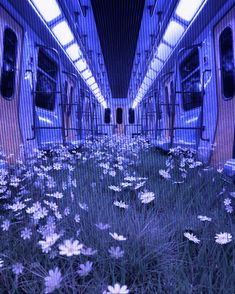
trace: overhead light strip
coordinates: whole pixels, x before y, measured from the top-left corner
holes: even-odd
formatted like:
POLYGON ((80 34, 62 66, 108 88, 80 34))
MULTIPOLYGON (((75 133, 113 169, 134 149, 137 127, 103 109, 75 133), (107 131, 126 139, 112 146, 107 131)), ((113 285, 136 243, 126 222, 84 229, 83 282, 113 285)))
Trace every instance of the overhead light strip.
MULTIPOLYGON (((159 72, 174 50, 176 46, 188 30, 197 16, 203 8, 207 1, 208 0, 180 0, 174 11, 174 12, 169 22, 155 53, 154 57, 150 63, 146 74, 143 80, 152 75, 155 79, 159 72), (178 17, 184 21, 187 22, 186 29, 175 19, 178 17), (152 73, 155 72, 155 75, 152 73)), ((143 98, 153 83, 149 83, 147 91, 143 90, 143 81, 142 83, 137 92, 136 97, 133 102, 132 108, 135 108, 138 104, 143 98)), ((147 83, 144 83, 144 88, 146 89, 147 83)))
POLYGON ((75 40, 73 33, 56 0, 49 0, 45 1, 39 0, 28 0, 31 5, 52 35, 53 35, 71 61, 74 66, 80 75, 91 91, 104 108, 107 108, 107 104, 104 98, 101 94, 100 90, 84 57, 78 44, 75 40), (94 94, 93 90, 97 88, 99 91, 99 95, 94 94), (58 21, 53 25, 49 25, 53 21, 58 21))

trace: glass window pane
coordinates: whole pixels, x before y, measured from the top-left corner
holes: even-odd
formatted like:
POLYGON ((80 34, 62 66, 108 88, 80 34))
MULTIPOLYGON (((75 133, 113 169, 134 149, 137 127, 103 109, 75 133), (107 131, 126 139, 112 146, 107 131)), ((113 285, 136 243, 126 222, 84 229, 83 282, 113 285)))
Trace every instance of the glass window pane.
POLYGON ((129 111, 129 124, 134 124, 135 122, 135 112, 133 108, 130 108, 129 111))
POLYGON ((234 66, 233 45, 233 41, 232 30, 230 27, 226 27, 222 33, 221 33, 219 41, 220 53, 221 75, 221 79, 223 98, 226 100, 232 98, 235 92, 235 75, 234 66))
POLYGON ((199 55, 199 51, 197 47, 196 49, 192 50, 188 56, 184 59, 180 66, 181 86, 182 90, 183 108, 185 111, 190 110, 194 108, 199 107, 202 105, 202 101, 201 84, 200 78, 199 55))
POLYGON ((111 112, 110 108, 106 108, 105 111, 105 123, 108 124, 110 123, 111 119, 110 115, 111 117, 111 112))
POLYGON ((56 63, 40 49, 39 51, 38 60, 37 79, 36 92, 35 103, 37 107, 43 108, 49 110, 53 111, 55 107, 56 93, 56 80, 58 68, 56 63))
POLYGON ((11 28, 6 28, 4 32, 3 43, 3 64, 1 72, 1 95, 8 100, 13 96, 15 88, 15 74, 16 70, 15 68, 16 64, 17 48, 17 39, 16 35, 13 30, 9 29, 11 28))
POLYGON ((120 107, 116 109, 116 120, 117 124, 122 124, 123 119, 122 116, 123 112, 122 107, 121 109, 120 107))

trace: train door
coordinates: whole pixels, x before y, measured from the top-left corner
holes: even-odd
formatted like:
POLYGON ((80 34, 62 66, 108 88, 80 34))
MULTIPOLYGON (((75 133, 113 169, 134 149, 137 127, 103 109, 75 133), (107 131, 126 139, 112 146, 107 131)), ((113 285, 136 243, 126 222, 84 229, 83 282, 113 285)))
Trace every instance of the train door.
POLYGON ((217 94, 218 111, 216 132, 214 140, 215 148, 210 162, 215 165, 223 165, 228 160, 235 157, 235 68, 234 70, 235 62, 235 7, 215 26, 214 33, 214 39, 216 63, 217 94))
POLYGON ((121 107, 117 107, 116 110, 116 134, 119 135, 123 135, 125 130, 124 129, 123 114, 123 108, 121 107))
POLYGON ((64 120, 65 132, 65 136, 67 141, 71 141, 75 139, 75 131, 73 130, 71 130, 72 124, 71 120, 72 116, 72 109, 74 93, 75 89, 75 85, 72 79, 68 77, 65 79, 64 88, 64 96, 63 94, 64 99, 63 104, 64 102, 64 120))
POLYGON ((22 53, 22 45, 23 31, 20 25, 0 6, 0 53, 1 51, 0 60, 0 148, 7 157, 7 163, 12 164, 18 159, 22 159, 23 155, 20 151, 20 146, 22 143, 22 138, 19 123, 19 115, 18 111, 19 107, 20 91, 19 86, 22 53))

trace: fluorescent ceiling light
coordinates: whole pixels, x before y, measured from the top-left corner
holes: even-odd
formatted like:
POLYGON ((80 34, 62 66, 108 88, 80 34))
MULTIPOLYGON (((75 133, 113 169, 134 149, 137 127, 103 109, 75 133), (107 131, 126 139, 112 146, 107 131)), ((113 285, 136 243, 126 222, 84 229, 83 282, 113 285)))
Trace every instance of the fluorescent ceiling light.
POLYGON ((98 84, 96 83, 95 83, 91 85, 90 88, 92 91, 96 90, 98 88, 98 84))
POLYGON ((66 21, 62 21, 52 28, 52 30, 54 34, 61 44, 62 45, 64 46, 71 42, 74 38, 73 34, 71 30, 66 21))
POLYGON ((70 45, 66 50, 67 54, 68 54, 72 61, 75 61, 76 60, 82 56, 82 52, 81 52, 80 48, 77 43, 70 45))
POLYGON ((159 47, 158 45, 157 53, 157 57, 160 59, 165 61, 169 55, 171 51, 171 48, 165 44, 164 43, 160 43, 159 47))
POLYGON ((100 92, 100 89, 98 88, 94 90, 93 93, 95 95, 100 92))
POLYGON ((149 88, 149 86, 143 82, 142 83, 141 88, 145 91, 147 91, 149 88))
POLYGON ((203 0, 181 0, 178 5, 175 12, 177 16, 178 16, 183 19, 189 22, 190 21, 191 21, 198 10, 203 2, 205 1, 203 0))
POLYGON ((86 81, 87 85, 89 86, 95 83, 95 81, 94 77, 91 77, 87 80, 86 81))
POLYGON ((154 70, 151 69, 151 66, 148 70, 147 74, 146 75, 147 78, 154 80, 156 78, 157 74, 154 70))
POLYGON ((175 46, 178 41, 183 34, 184 32, 184 27, 175 21, 173 19, 168 25, 164 35, 163 38, 163 40, 170 44, 170 45, 175 46))
POLYGON ((104 101, 101 103, 104 108, 107 108, 107 105, 106 101, 104 101))
POLYGON ((86 61, 83 59, 79 59, 81 60, 78 60, 75 64, 77 68, 80 72, 86 69, 87 65, 86 61))
POLYGON ((146 75, 143 81, 143 83, 149 87, 152 85, 153 81, 154 80, 149 79, 146 75))
POLYGON ((151 69, 155 71, 158 71, 160 69, 162 62, 159 60, 155 58, 154 58, 151 63, 150 66, 151 69))
POLYGON ((95 94, 96 98, 99 98, 101 96, 101 92, 99 92, 95 94))
POLYGON ((89 68, 85 70, 81 73, 81 74, 84 79, 88 79, 88 78, 92 77, 92 74, 89 68))
POLYGON ((49 22, 61 15, 61 11, 58 5, 56 0, 49 0, 45 1, 39 0, 31 0, 36 8, 39 12, 46 22, 49 22))

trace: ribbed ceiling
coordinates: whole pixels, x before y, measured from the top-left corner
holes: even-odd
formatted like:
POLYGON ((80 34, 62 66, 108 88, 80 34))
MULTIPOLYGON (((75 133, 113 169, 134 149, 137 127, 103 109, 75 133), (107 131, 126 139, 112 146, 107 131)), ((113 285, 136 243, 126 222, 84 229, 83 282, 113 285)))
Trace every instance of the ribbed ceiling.
POLYGON ((91 0, 93 11, 95 17, 96 23, 106 67, 113 98, 126 98, 133 64, 140 26, 144 7, 145 0, 91 0))

